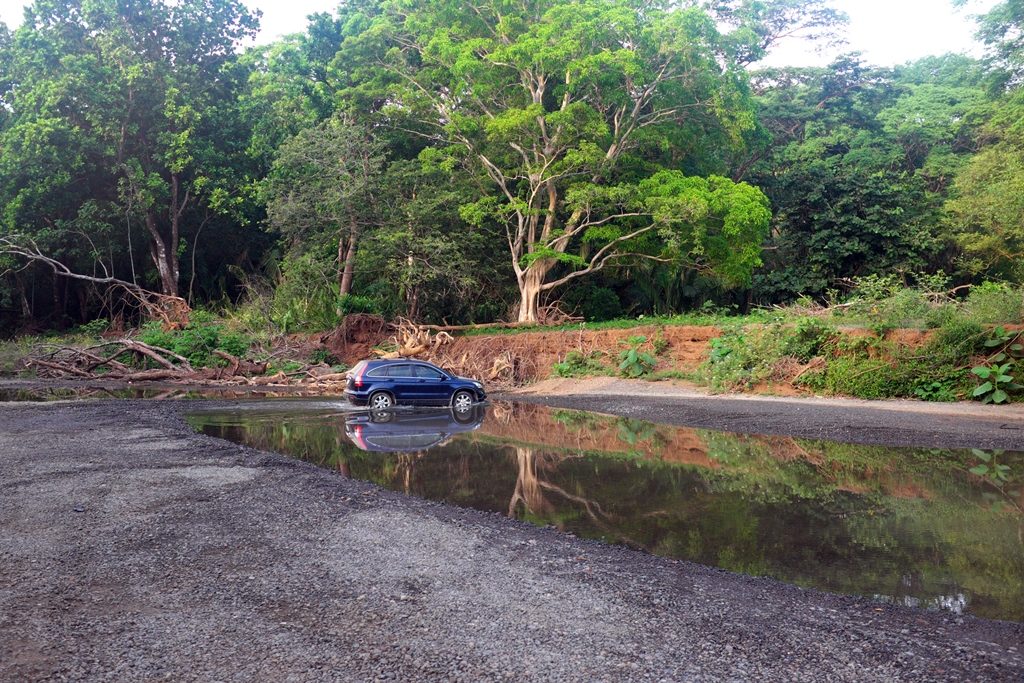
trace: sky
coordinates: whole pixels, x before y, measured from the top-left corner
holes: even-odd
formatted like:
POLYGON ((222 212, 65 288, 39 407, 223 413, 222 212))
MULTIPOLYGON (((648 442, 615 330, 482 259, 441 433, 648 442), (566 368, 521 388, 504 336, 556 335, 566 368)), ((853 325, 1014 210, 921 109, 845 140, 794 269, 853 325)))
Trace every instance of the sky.
MULTIPOLYGON (((961 51, 979 56, 980 48, 973 39, 974 24, 968 15, 984 11, 999 0, 970 0, 966 9, 955 10, 949 0, 833 0, 832 5, 848 14, 851 21, 846 31, 847 46, 842 51, 861 51, 869 63, 885 66, 894 65, 929 55, 961 51)), ((315 12, 333 12, 339 0, 244 0, 250 8, 263 10, 262 27, 257 43, 268 43, 282 35, 303 31, 306 23, 305 16, 315 12)), ((792 66, 824 65, 838 53, 834 50, 823 54, 817 53, 802 41, 792 40, 781 46, 760 65, 792 66)), ((0 20, 12 28, 20 23, 25 0, 0 0, 0 20)))

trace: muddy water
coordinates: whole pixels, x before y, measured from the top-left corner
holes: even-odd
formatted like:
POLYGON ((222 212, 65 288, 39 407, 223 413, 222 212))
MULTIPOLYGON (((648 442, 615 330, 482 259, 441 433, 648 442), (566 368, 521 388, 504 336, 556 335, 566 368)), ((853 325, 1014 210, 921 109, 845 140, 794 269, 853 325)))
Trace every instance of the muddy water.
POLYGON ((340 406, 323 403, 321 409, 275 411, 272 403, 242 411, 196 413, 189 420, 204 433, 265 449, 289 453, 338 472, 421 497, 482 509, 659 554, 830 591, 870 596, 883 601, 1024 622, 1024 453, 890 448, 788 438, 754 436, 665 426, 629 419, 517 404, 499 404, 459 416, 441 410, 376 415, 340 411, 340 406), (1009 466, 1005 479, 969 471, 983 464, 1009 466))

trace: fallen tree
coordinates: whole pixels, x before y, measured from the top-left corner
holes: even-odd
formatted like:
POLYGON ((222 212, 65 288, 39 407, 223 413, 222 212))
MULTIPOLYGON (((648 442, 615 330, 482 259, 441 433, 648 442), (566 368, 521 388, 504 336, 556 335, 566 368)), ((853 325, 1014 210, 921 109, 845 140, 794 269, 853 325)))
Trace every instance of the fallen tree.
POLYGON ((167 349, 150 345, 134 339, 126 338, 82 348, 64 346, 56 347, 41 347, 25 360, 26 367, 35 370, 39 377, 50 378, 106 379, 128 381, 175 381, 224 380, 265 374, 267 362, 259 363, 241 359, 218 349, 213 353, 227 363, 222 367, 193 368, 188 359, 167 349))

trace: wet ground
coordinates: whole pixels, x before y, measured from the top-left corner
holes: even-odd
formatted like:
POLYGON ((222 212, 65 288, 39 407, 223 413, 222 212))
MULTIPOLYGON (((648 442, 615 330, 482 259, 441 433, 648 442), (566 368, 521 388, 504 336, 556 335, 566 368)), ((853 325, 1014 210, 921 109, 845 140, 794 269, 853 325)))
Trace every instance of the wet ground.
MULTIPOLYGON (((98 400, 0 406, 0 680, 671 680, 1020 680, 1024 675, 1024 625, 976 618, 973 612, 1011 615, 1021 572, 1003 516, 1009 504, 970 468, 1008 463, 1007 492, 1019 482, 1014 454, 912 451, 892 455, 799 439, 770 439, 659 427, 588 414, 495 406, 484 419, 385 433, 378 423, 335 414, 333 427, 303 448, 312 463, 193 433, 183 415, 205 411, 208 425, 265 409, 261 402, 98 400), (945 610, 920 609, 827 593, 590 540, 584 534, 635 545, 736 569, 783 575, 817 554, 806 549, 831 537, 839 562, 866 548, 862 571, 877 573, 878 594, 906 604, 934 602, 945 610), (493 513, 418 499, 349 476, 465 505, 477 499, 500 500, 493 513), (806 530, 789 547, 795 563, 765 535, 774 527, 806 530), (893 581, 894 569, 911 577, 905 589, 893 581), (473 473, 482 462, 491 467, 482 478, 473 473), (807 510, 786 518, 783 509, 807 510)), ((323 417, 291 420, 291 432, 321 430, 323 417)), ((649 400, 648 415, 673 406, 676 420, 687 417, 677 404, 649 400)), ((284 400, 294 418, 323 403, 284 400)), ((264 430, 283 445, 285 417, 264 430)), ((851 578, 835 577, 844 591, 851 578)))

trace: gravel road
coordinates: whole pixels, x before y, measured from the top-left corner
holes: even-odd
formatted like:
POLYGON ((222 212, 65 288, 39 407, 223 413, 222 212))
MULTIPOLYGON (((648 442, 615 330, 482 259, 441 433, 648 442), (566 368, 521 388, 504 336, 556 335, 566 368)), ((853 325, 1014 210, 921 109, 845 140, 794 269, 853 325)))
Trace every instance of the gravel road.
POLYGON ((254 450, 192 433, 180 417, 189 402, 97 401, 47 404, 0 404, 0 680, 149 681, 356 681, 389 680, 488 681, 1019 681, 1024 679, 1024 626, 876 604, 868 600, 832 595, 591 542, 492 515, 404 497, 286 457, 254 450))
POLYGON ((782 435, 873 445, 1024 450, 1024 405, 984 405, 977 402, 933 403, 911 400, 868 400, 833 398, 761 396, 746 394, 713 395, 691 386, 610 378, 548 380, 517 391, 494 395, 499 398, 598 412, 676 425, 755 434, 782 435))

